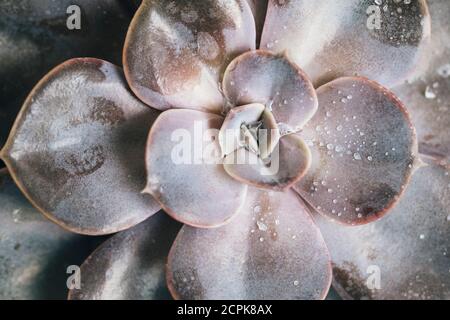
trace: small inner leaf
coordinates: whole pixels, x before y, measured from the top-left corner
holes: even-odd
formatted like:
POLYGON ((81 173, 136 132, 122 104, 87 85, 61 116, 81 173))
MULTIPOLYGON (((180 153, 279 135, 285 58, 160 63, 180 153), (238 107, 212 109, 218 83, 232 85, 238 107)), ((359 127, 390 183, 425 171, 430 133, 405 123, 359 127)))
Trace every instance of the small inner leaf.
POLYGON ((313 116, 317 109, 317 98, 312 84, 306 75, 297 65, 293 63, 284 55, 276 55, 264 50, 258 50, 245 53, 239 56, 230 63, 225 72, 223 80, 223 91, 228 101, 235 107, 253 103, 259 103, 265 105, 268 110, 272 113, 276 123, 282 123, 291 128, 293 132, 300 130, 303 125, 313 116))

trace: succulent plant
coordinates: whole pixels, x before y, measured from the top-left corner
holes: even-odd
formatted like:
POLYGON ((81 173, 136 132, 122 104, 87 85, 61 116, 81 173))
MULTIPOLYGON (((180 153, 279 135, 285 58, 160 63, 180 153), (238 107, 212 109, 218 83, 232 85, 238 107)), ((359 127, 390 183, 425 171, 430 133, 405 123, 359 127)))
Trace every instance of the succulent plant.
MULTIPOLYGON (((127 31, 123 53, 123 68, 98 58, 73 58, 58 65, 38 82, 26 99, 0 155, 7 166, 0 174, 1 221, 0 232, 0 298, 54 297, 66 283, 65 279, 49 289, 44 273, 56 268, 49 262, 54 254, 57 265, 77 264, 98 241, 97 237, 116 233, 99 246, 81 265, 81 287, 70 287, 69 299, 325 299, 332 285, 342 299, 450 299, 450 228, 449 125, 448 98, 450 73, 449 3, 443 0, 354 0, 343 2, 296 0, 183 0, 143 0, 136 12, 127 31), (29 203, 66 231, 39 217, 29 203), (27 198, 21 197, 12 180, 27 198)), ((56 57, 74 57, 69 51, 56 57)), ((0 8, 8 13, 13 3, 0 8)), ((115 9, 115 0, 105 6, 115 9)), ((88 47, 98 47, 86 39, 88 47)))

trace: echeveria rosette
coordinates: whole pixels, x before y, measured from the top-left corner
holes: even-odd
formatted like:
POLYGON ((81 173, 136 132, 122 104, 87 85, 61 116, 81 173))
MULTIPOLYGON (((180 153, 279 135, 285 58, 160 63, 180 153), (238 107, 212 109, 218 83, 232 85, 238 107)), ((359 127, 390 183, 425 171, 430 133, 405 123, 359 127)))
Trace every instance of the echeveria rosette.
MULTIPOLYGON (((414 131, 406 111, 400 101, 388 90, 364 78, 341 78, 318 89, 318 95, 324 107, 317 113, 316 95, 302 70, 285 55, 261 50, 243 53, 230 62, 223 60, 211 70, 225 69, 223 77, 213 72, 214 81, 202 88, 211 97, 209 109, 195 104, 198 87, 204 86, 201 72, 185 74, 199 79, 195 82, 188 82, 181 92, 169 93, 170 97, 182 94, 183 100, 164 101, 160 108, 183 109, 164 112, 152 128, 147 148, 147 169, 149 178, 146 190, 156 198, 167 212, 184 223, 192 226, 183 228, 169 258, 168 282, 174 296, 185 298, 216 298, 227 292, 218 278, 230 279, 230 274, 251 273, 257 268, 245 259, 234 267, 221 269, 213 264, 224 259, 220 241, 230 244, 233 238, 228 239, 227 234, 237 236, 238 242, 245 238, 245 232, 251 233, 248 242, 254 252, 244 251, 245 255, 259 255, 258 251, 274 245, 264 241, 264 236, 253 236, 251 231, 264 235, 267 231, 267 224, 258 220, 248 202, 255 198, 256 189, 239 186, 235 180, 254 186, 278 190, 289 188, 306 173, 308 178, 299 182, 298 188, 304 198, 318 209, 337 220, 351 224, 362 224, 380 217, 392 207, 405 187, 413 169, 417 164, 417 148, 414 131), (290 147, 286 161, 279 166, 289 166, 293 159, 305 159, 305 165, 296 167, 298 175, 284 186, 283 179, 267 181, 248 165, 228 164, 225 156, 225 170, 234 180, 227 177, 220 165, 175 165, 170 157, 177 142, 171 141, 170 133, 181 128, 193 133, 194 121, 202 121, 207 129, 239 128, 243 124, 264 118, 264 112, 270 112, 277 124, 289 128, 280 135, 280 148, 289 141, 290 133, 296 133, 316 144, 312 160, 308 148, 290 147), (311 193, 318 177, 322 185, 329 184, 325 195, 311 193), (206 251, 203 242, 220 256, 203 261, 201 257, 206 251), (398 151, 385 160, 387 150, 395 149, 392 143, 398 144, 398 151), (387 165, 395 169, 390 176, 380 175, 387 165), (197 230, 191 227, 216 227, 229 224, 217 230, 197 230), (248 212, 253 216, 248 228, 242 217, 248 212), (182 264, 182 261, 200 261, 198 266, 182 264), (339 200, 329 199, 328 193, 340 196, 339 200), (339 211, 333 201, 339 201, 339 211), (335 175, 342 168, 342 176, 335 175), (308 170, 311 161, 314 170, 308 170), (195 278, 187 283, 181 280, 195 278), (185 110, 186 106, 197 111, 185 110), (355 185, 345 185, 349 181, 355 185)), ((139 79, 140 86, 131 86, 139 97, 147 93, 149 105, 157 105, 165 88, 155 84, 156 74, 160 83, 173 85, 172 75, 159 71, 152 56, 139 55, 124 61, 130 79, 139 79), (152 66, 154 73, 143 73, 147 66, 152 66), (143 88, 141 84, 146 82, 149 87, 143 88)), ((202 38, 209 38, 192 27, 193 44, 180 48, 164 47, 164 57, 173 57, 175 50, 182 53, 177 57, 182 62, 190 60, 193 51, 205 44, 202 38)), ((152 15, 153 6, 142 6, 133 25, 136 29, 154 27, 155 21, 145 18, 152 15)), ((128 35, 129 42, 125 52, 130 51, 132 56, 137 48, 148 45, 138 40, 142 33, 128 35)), ((227 57, 226 52, 221 55, 213 49, 222 47, 218 41, 210 41, 211 49, 202 47, 202 51, 227 57)), ((247 296, 242 292, 235 292, 236 297, 258 297, 257 292, 248 289, 254 286, 249 279, 247 296)), ((232 150, 226 148, 223 137, 219 132, 218 147, 227 156, 232 150)), ((197 58, 201 65, 211 63, 199 52, 197 58)), ((235 152, 253 154, 246 147, 235 152)), ((327 286, 325 281, 315 283, 316 287, 327 286)), ((172 58, 167 62, 176 66, 179 62, 172 58)), ((271 297, 273 292, 266 293, 259 297, 271 297)), ((249 37, 249 48, 255 39, 249 37)), ((277 193, 272 193, 271 197, 276 201, 277 193)), ((260 276, 255 281, 265 276, 262 270, 260 276)), ((281 210, 271 213, 281 215, 281 210)), ((316 298, 323 296, 319 290, 316 298)), ((273 234, 281 234, 278 228, 273 234)), ((284 244, 286 252, 290 244, 284 244)), ((177 7, 171 7, 178 14, 177 7)), ((301 226, 307 230, 307 223, 301 226)))
MULTIPOLYGON (((180 226, 160 213, 135 227, 115 235, 91 255, 82 266, 88 286, 70 293, 72 299, 119 298, 167 298, 164 278, 173 297, 188 299, 318 299, 326 297, 331 281, 331 266, 326 241, 331 250, 335 284, 343 296, 361 298, 366 262, 359 259, 377 257, 380 268, 389 256, 364 253, 391 245, 385 240, 398 235, 405 222, 397 211, 410 210, 416 221, 422 221, 424 210, 413 203, 420 181, 443 169, 422 169, 405 193, 409 178, 421 164, 418 158, 415 132, 405 107, 389 90, 364 77, 376 79, 387 86, 405 79, 416 63, 429 34, 429 12, 424 1, 413 1, 409 4, 392 1, 383 15, 383 29, 366 31, 366 9, 372 2, 353 0, 350 5, 317 3, 321 16, 308 9, 308 1, 270 1, 261 41, 261 50, 254 50, 258 33, 252 13, 264 12, 264 1, 146 1, 142 3, 129 29, 124 52, 125 79, 118 67, 97 59, 76 59, 59 66, 40 82, 28 98, 2 154, 15 180, 31 201, 49 217, 72 231, 91 234, 106 234, 131 227, 160 210, 155 200, 173 217, 185 224, 174 240, 180 226), (204 129, 216 129, 217 164, 175 165, 170 158, 174 143, 169 135, 179 128, 192 133, 195 122, 201 122, 204 129), (249 144, 237 150, 229 149, 220 129, 239 127, 255 120, 278 133, 270 136, 267 149, 254 150, 249 144), (270 156, 275 149, 280 156, 280 172, 270 177, 259 175, 261 166, 237 165, 226 161, 231 154, 242 154, 246 157, 270 156), (163 112, 153 111, 135 98, 127 89, 125 77, 133 92, 145 103, 163 112), (393 54, 394 58, 366 53, 380 48, 393 54), (307 71, 316 85, 326 83, 315 90, 301 67, 307 71), (304 31, 313 27, 318 32, 310 39, 304 31), (314 47, 299 45, 317 37, 314 47), (399 25, 411 31, 402 39, 399 25), (391 210, 393 215, 367 225, 391 210), (373 244, 360 239, 369 233, 373 244), (371 230, 381 224, 381 232, 371 230), (143 189, 156 199, 139 192, 143 189), (332 55, 340 57, 338 66, 332 55), (321 23, 320 19, 330 20, 330 24, 321 23), (168 267, 163 271, 168 253, 168 267)), ((434 216, 423 228, 434 228, 448 206, 443 186, 447 182, 439 180, 431 189, 434 216)), ((372 298, 398 297, 404 292, 390 285, 386 292, 364 294, 372 298)), ((400 236, 399 243, 407 242, 419 226, 410 222, 408 235, 400 236)), ((445 263, 440 256, 433 271, 440 280, 445 263)), ((423 297, 445 296, 449 290, 441 286, 423 297)), ((445 227, 432 237, 434 243, 446 242, 445 227)), ((408 277, 426 272, 427 268, 409 268, 408 277)), ((421 241, 416 241, 410 251, 421 250, 421 241)), ((386 266, 395 271, 397 260, 386 266)), ((402 287, 406 280, 402 278, 396 287, 402 287)), ((419 291, 425 285, 416 281, 419 291)), ((431 246, 431 260, 436 252, 431 246)))

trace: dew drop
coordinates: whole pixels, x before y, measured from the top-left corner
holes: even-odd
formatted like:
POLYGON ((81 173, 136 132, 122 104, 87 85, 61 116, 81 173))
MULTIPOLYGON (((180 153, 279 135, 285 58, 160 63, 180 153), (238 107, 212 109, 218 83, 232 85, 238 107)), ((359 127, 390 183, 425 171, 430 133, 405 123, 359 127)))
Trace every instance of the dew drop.
POLYGON ((343 152, 344 150, 344 148, 343 147, 338 145, 338 146, 335 147, 335 151, 339 153, 343 152))
POLYGON ((19 215, 21 210, 19 209, 15 209, 13 212, 13 220, 16 224, 17 223, 20 221, 19 215))
POLYGON ((428 86, 427 86, 425 90, 425 94, 424 92, 425 98, 426 98, 431 100, 436 98, 436 93, 433 91, 432 87, 428 86))
POLYGON ((440 67, 439 67, 437 71, 440 76, 444 78, 446 78, 450 77, 450 64, 446 64, 440 67))
POLYGON ((259 230, 261 231, 265 231, 263 232, 267 231, 268 228, 267 225, 260 221, 257 221, 257 225, 259 230))

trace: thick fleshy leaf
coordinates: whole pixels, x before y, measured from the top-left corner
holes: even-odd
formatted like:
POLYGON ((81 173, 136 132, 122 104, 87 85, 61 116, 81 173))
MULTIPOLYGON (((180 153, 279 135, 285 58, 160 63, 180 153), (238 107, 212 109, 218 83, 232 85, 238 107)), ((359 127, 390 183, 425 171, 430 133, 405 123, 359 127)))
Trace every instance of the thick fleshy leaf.
POLYGON ((388 216, 369 225, 353 227, 338 225, 318 215, 316 219, 329 247, 334 267, 334 286, 343 297, 357 299, 367 298, 374 299, 450 299, 450 210, 450 178, 448 170, 437 166, 430 166, 418 170, 414 175, 404 195, 388 216))
POLYGON ((224 119, 218 115, 192 110, 170 110, 162 113, 153 126, 148 140, 146 160, 148 177, 145 191, 158 200, 165 211, 177 220, 183 223, 199 227, 216 227, 224 224, 239 211, 245 199, 247 187, 229 176, 223 168, 220 149, 217 136, 224 119))
POLYGON ((356 75, 365 76, 386 85, 398 84, 408 76, 420 59, 420 55, 427 43, 430 33, 430 18, 425 0, 400 1, 396 0, 386 0, 377 2, 372 0, 352 0, 340 1, 318 0, 290 0, 286 1, 270 0, 260 46, 276 52, 286 52, 291 59, 303 68, 317 86, 339 77, 356 75))
POLYGON ((15 185, 4 168, 0 173, 0 299, 4 300, 21 299, 65 299, 67 295, 67 279, 71 274, 67 272, 69 266, 78 265, 82 262, 98 243, 100 239, 96 237, 85 237, 67 232, 47 220, 35 209, 31 205, 15 185))
POLYGON ((117 234, 100 246, 81 266, 81 289, 72 289, 69 294, 69 300, 138 300, 142 299, 149 300, 166 300, 171 298, 166 286, 165 275, 166 260, 171 246, 181 226, 162 211, 144 222, 130 229, 117 234))
POLYGON ((121 50, 131 17, 119 0, 94 1, 90 0, 41 0, 37 1, 23 0, 1 0, 0 8, 0 80, 0 148, 4 144, 14 121, 27 95, 39 79, 53 67, 70 58, 84 56, 91 56, 101 58, 120 65, 122 55, 121 50), (74 6, 67 12, 70 5, 77 5, 81 10, 81 29, 70 30, 67 26, 67 22, 73 22, 74 6))
POLYGON ((228 174, 239 181, 261 188, 276 190, 283 190, 287 189, 300 180, 302 176, 306 173, 311 163, 311 154, 308 147, 302 139, 294 135, 289 135, 281 138, 271 155, 269 163, 267 163, 253 153, 242 148, 225 158, 224 167, 228 174))
POLYGON ((351 224, 362 224, 381 217, 395 203, 408 181, 414 166, 418 164, 416 160, 417 148, 415 132, 403 105, 391 92, 374 82, 361 78, 340 78, 317 89, 320 107, 313 119, 308 123, 301 134, 310 147, 312 155, 312 164, 306 175, 295 187, 302 197, 320 212, 340 222, 351 224))
POLYGON ((450 58, 450 2, 443 0, 428 1, 432 18, 432 31, 431 44, 427 47, 425 58, 414 78, 398 87, 394 88, 394 91, 405 104, 411 115, 414 124, 418 134, 419 146, 419 151, 449 164, 450 160, 450 58))
POLYGON ((304 205, 292 190, 282 193, 260 190, 251 188, 249 192, 244 208, 237 218, 225 226, 217 229, 198 229, 187 226, 182 228, 170 252, 167 271, 168 285, 173 297, 178 299, 323 299, 327 294, 331 280, 331 269, 328 251, 321 235, 304 205))
POLYGON ((224 75, 223 88, 228 101, 234 106, 238 106, 253 103, 261 103, 271 108, 274 115, 280 127, 286 127, 285 131, 297 131, 313 116, 317 109, 317 98, 313 86, 303 71, 285 57, 281 55, 275 55, 267 51, 259 50, 246 53, 240 56, 230 63, 224 75))
POLYGON ((179 2, 168 0, 144 0, 134 18, 127 36, 124 52, 124 65, 127 79, 136 95, 149 105, 162 110, 170 108, 191 108, 216 113, 221 113, 224 102, 219 86, 223 71, 228 63, 239 54, 255 48, 255 28, 253 15, 246 0, 190 0, 179 2))
POLYGON ((87 58, 70 60, 57 67, 38 83, 26 101, 1 155, 19 186, 36 207, 52 220, 74 232, 88 234, 106 234, 128 228, 142 221, 160 209, 155 200, 139 193, 145 185, 145 165, 144 160, 145 142, 148 131, 157 116, 157 112, 147 107, 137 100, 128 90, 121 70, 110 63, 100 60, 87 58))
POLYGON ((219 136, 219 142, 221 149, 223 155, 227 155, 233 152, 238 149, 241 142, 241 126, 247 124, 253 123, 259 121, 263 114, 265 107, 264 105, 256 103, 251 104, 231 109, 228 113, 220 129, 219 136))
POLYGON ((259 156, 263 159, 269 158, 277 145, 281 137, 281 132, 273 113, 268 109, 270 108, 265 108, 261 121, 262 123, 261 128, 258 132, 259 156))
POLYGON ((256 29, 256 40, 257 46, 258 48, 259 44, 266 16, 267 8, 268 4, 268 0, 247 0, 252 10, 255 21, 256 29))

